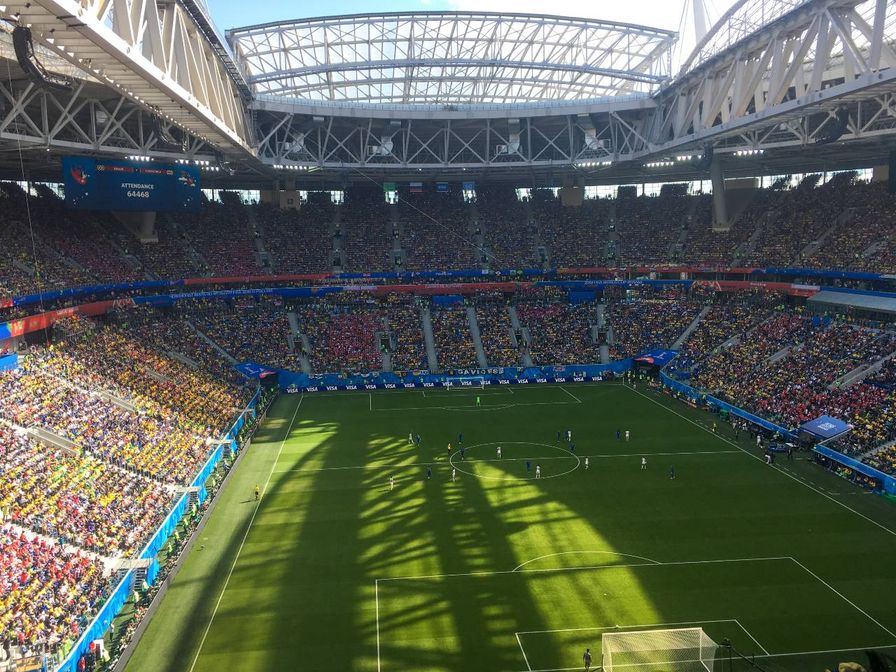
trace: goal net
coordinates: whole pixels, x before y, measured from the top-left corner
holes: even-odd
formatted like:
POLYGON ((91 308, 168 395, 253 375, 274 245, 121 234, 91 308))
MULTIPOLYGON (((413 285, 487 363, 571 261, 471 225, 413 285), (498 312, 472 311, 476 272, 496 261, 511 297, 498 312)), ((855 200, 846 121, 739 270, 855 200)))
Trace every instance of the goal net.
POLYGON ((718 645, 700 628, 684 628, 680 629, 651 630, 620 632, 605 632, 602 636, 602 669, 606 672, 712 672, 718 645))

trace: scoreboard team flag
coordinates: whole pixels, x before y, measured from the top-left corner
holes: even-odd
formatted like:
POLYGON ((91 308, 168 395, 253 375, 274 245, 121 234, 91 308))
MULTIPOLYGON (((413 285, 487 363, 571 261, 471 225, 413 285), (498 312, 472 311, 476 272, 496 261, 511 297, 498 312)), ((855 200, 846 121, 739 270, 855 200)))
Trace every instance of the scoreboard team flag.
POLYGON ((194 166, 141 163, 119 160, 100 160, 88 157, 69 156, 63 158, 63 175, 66 205, 71 208, 97 210, 198 212, 202 201, 199 168, 194 166))

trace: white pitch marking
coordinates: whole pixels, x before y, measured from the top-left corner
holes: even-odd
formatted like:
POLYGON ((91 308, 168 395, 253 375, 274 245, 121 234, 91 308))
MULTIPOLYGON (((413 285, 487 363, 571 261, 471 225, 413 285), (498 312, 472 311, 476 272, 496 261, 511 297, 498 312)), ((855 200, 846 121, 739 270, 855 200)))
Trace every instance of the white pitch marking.
MULTIPOLYGON (((237 553, 229 570, 220 594, 206 628, 201 639, 197 652, 190 667, 189 672, 194 670, 204 644, 221 603, 232 575, 259 509, 262 499, 258 500, 238 549, 237 553)), ((284 445, 289 436, 304 398, 303 393, 297 405, 285 435, 279 447, 277 455, 272 464, 271 471, 262 490, 262 496, 266 493, 267 488, 274 473, 274 468, 279 460, 284 445)))
POLYGON ((540 560, 552 557, 567 555, 586 554, 607 554, 633 558, 659 565, 663 563, 646 557, 633 554, 623 553, 612 551, 582 550, 580 551, 568 551, 548 554, 531 559, 517 566, 512 572, 517 572, 527 565, 540 560))
MULTIPOLYGON (((836 499, 830 496, 776 465, 773 464, 768 466, 791 479, 804 485, 815 492, 838 505, 848 510, 879 528, 896 537, 896 531, 889 528, 836 499)), ((686 421, 699 427, 698 423, 667 406, 628 386, 623 386, 655 404, 680 417, 686 421)), ((719 439, 734 446, 743 453, 756 460, 765 463, 760 456, 755 455, 729 439, 718 434, 713 434, 719 439)), ((705 432, 712 433, 711 430, 701 427, 705 432)))
POLYGON ((380 626, 379 611, 378 588, 379 581, 375 580, 375 593, 376 615, 376 632, 377 654, 377 670, 380 672, 381 668, 380 645, 380 626))
POLYGON ((519 636, 519 633, 515 633, 516 638, 523 656, 524 660, 528 670, 531 671, 532 669, 527 657, 525 650, 519 636))
POLYGON ((558 632, 576 632, 600 630, 612 630, 620 627, 625 629, 644 628, 650 628, 668 626, 694 625, 702 623, 717 623, 736 622, 736 619, 719 619, 715 620, 701 620, 677 622, 650 623, 644 624, 626 624, 622 626, 598 626, 530 631, 521 631, 515 634, 521 635, 532 634, 548 634, 558 632))
POLYGON ((557 572, 614 569, 641 567, 670 566, 681 566, 707 564, 786 561, 792 560, 791 556, 771 556, 762 557, 684 561, 638 563, 633 563, 613 565, 604 565, 558 568, 552 568, 525 570, 518 572, 514 570, 489 570, 476 572, 423 575, 415 575, 392 577, 382 577, 377 580, 382 582, 412 580, 465 577, 470 576, 486 576, 505 575, 514 573, 523 574, 533 574, 557 572))
POLYGON ((813 577, 870 620, 896 640, 896 634, 887 628, 877 620, 826 581, 795 558, 789 558, 796 564, 813 577))
POLYGON ((581 404, 583 403, 580 398, 579 398, 570 392, 562 385, 560 385, 559 388, 568 395, 574 399, 577 403, 581 404))
POLYGON ((734 619, 734 621, 747 635, 763 652, 766 655, 770 655, 768 651, 752 634, 749 630, 742 625, 738 619, 734 619))

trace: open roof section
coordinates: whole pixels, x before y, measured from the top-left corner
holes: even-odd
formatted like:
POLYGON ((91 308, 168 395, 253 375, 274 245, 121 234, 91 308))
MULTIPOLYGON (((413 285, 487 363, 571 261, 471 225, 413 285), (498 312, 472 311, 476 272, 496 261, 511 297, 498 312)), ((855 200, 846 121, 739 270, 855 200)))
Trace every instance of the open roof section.
POLYGON ((251 26, 228 31, 227 36, 248 83, 257 97, 310 102, 422 105, 469 105, 581 100, 652 93, 671 76, 671 55, 676 33, 642 26, 575 18, 496 13, 418 12, 325 17, 251 26))
MULTIPOLYGON (((709 61, 738 49, 751 50, 750 40, 797 10, 810 9, 822 5, 828 10, 831 29, 846 39, 853 52, 847 59, 858 58, 868 48, 873 39, 870 31, 854 30, 844 22, 836 20, 834 14, 845 10, 855 12, 855 26, 879 26, 885 39, 891 40, 896 28, 896 3, 886 0, 738 0, 716 23, 681 66, 680 76, 684 76, 709 61), (875 19, 875 12, 884 12, 883 20, 878 23, 875 19)), ((842 50, 821 56, 821 60, 842 55, 842 50)), ((816 56, 812 50, 808 55, 810 61, 815 60, 816 56)))

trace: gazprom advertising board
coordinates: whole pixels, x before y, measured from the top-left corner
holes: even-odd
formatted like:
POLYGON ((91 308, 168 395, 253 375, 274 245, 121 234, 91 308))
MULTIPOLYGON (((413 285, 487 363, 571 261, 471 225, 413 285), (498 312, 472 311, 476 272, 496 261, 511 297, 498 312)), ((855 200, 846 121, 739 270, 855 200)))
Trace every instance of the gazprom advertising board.
POLYGON ((63 174, 65 189, 65 200, 68 207, 80 209, 106 210, 195 212, 199 210, 202 198, 199 168, 192 166, 187 166, 100 159, 70 156, 63 158, 63 174))

